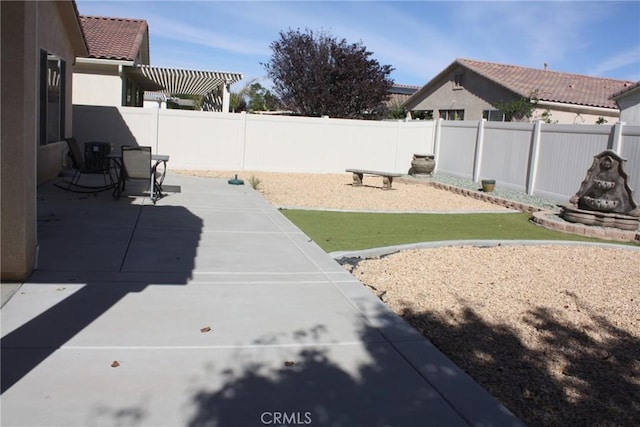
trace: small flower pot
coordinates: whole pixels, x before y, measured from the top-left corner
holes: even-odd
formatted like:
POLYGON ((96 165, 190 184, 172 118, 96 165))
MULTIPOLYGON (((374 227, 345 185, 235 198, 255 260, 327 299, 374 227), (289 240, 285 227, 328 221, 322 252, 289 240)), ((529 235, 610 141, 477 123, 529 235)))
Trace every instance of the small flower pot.
POLYGON ((482 188, 483 192, 493 192, 493 191, 495 187, 495 180, 491 179, 485 179, 481 181, 482 185, 482 188))

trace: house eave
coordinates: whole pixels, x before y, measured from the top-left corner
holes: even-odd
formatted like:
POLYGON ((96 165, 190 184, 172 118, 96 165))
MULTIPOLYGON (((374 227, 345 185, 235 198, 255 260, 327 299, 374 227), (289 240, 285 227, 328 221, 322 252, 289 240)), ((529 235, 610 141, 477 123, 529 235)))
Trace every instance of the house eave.
POLYGON ((133 66, 135 61, 123 60, 112 59, 100 58, 77 58, 76 61, 77 63, 94 64, 102 65, 123 66, 133 66))
POLYGON ((600 107, 575 104, 570 104, 558 102, 539 100, 536 105, 537 108, 545 108, 572 112, 584 114, 604 115, 613 116, 619 116, 620 110, 613 108, 600 107))
POLYGON ((85 35, 81 23, 76 3, 72 0, 71 2, 56 2, 62 17, 65 23, 65 29, 70 32, 70 38, 72 44, 75 57, 88 56, 88 47, 85 35))

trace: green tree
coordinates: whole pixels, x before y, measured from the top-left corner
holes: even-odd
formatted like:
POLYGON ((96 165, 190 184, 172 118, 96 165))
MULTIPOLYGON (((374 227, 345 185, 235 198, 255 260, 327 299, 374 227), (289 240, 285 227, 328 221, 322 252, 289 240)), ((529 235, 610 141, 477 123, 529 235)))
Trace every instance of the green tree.
POLYGON ((230 91, 229 105, 231 112, 235 113, 236 112, 245 111, 247 108, 247 99, 252 85, 257 81, 256 77, 247 82, 237 91, 230 91))
POLYGON ((272 94, 269 90, 265 88, 259 83, 253 83, 250 87, 248 93, 249 102, 248 103, 248 107, 249 111, 272 111, 279 108, 279 101, 276 96, 272 94))
POLYGON ((538 103, 537 91, 533 91, 529 97, 523 97, 507 102, 503 102, 501 101, 496 103, 496 108, 505 114, 507 121, 522 121, 531 118, 538 103))
POLYGON ((282 103, 284 108, 309 116, 319 116, 326 115, 338 118, 380 118, 381 106, 388 97, 388 91, 394 82, 388 77, 394 69, 388 65, 381 65, 361 43, 349 43, 344 39, 338 40, 326 33, 315 34, 307 28, 306 32, 295 31, 281 32, 278 40, 271 43, 272 56, 269 62, 262 64, 274 84, 274 91, 282 103))
POLYGON ((394 103, 393 105, 387 106, 384 113, 384 117, 387 119, 405 119, 407 115, 407 111, 405 107, 404 107, 399 103, 394 103))

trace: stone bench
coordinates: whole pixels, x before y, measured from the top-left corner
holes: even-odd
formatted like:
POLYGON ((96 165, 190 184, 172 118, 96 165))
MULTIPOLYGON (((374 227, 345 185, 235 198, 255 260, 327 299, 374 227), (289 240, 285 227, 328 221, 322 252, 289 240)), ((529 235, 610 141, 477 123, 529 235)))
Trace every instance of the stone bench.
POLYGON ((369 170, 355 169, 347 169, 344 171, 353 173, 353 181, 352 186, 362 186, 362 181, 365 174, 369 175, 380 176, 383 178, 383 190, 390 190, 392 187, 393 177, 402 177, 402 174, 396 173, 376 171, 369 170))

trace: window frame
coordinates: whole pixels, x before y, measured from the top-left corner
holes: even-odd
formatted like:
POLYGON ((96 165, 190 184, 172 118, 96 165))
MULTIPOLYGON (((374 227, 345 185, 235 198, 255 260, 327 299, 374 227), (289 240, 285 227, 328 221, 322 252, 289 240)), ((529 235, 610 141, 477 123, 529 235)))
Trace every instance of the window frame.
POLYGON ((453 90, 460 90, 464 89, 464 73, 455 73, 452 81, 453 83, 453 90))
POLYGON ((511 121, 507 114, 504 113, 499 110, 495 109, 491 110, 483 110, 482 115, 483 119, 486 119, 487 121, 500 122, 507 122, 511 121), (491 119, 493 118, 491 117, 496 115, 500 115, 502 116, 500 120, 499 120, 491 119))
POLYGON ((41 49, 40 53, 39 112, 39 145, 43 146, 60 141, 65 137, 66 111, 66 61, 57 55, 41 49))
POLYGON ((444 120, 459 121, 463 121, 464 119, 464 109, 454 109, 446 110, 442 109, 444 110, 438 110, 439 112, 439 118, 443 119, 444 120), (457 114, 457 119, 456 117, 457 114))

